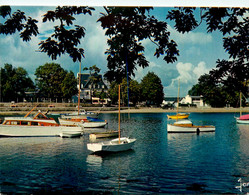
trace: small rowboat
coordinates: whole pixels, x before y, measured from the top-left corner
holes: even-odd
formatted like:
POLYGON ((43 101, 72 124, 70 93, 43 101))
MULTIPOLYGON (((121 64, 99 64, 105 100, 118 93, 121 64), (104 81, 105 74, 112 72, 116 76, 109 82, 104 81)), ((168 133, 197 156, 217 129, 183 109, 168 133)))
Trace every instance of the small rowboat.
POLYGON ((65 138, 69 138, 80 137, 82 135, 82 131, 62 131, 59 135, 61 136, 59 137, 65 138))
POLYGON ((104 132, 99 132, 91 133, 89 136, 90 139, 93 140, 100 138, 107 138, 114 137, 118 137, 118 131, 106 131, 104 132))

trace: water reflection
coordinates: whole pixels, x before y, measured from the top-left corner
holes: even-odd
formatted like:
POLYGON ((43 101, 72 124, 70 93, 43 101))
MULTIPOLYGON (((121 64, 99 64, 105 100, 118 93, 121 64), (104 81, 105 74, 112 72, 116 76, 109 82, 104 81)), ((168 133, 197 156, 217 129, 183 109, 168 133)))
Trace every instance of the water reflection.
MULTIPOLYGON (((134 162, 132 157, 131 156, 135 155, 134 149, 118 153, 103 153, 100 155, 91 154, 87 156, 87 173, 92 176, 94 176, 98 175, 98 182, 94 183, 94 185, 90 184, 88 188, 89 191, 97 191, 100 189, 109 191, 110 190, 115 193, 124 192, 126 191, 127 187, 127 175, 130 171, 131 167, 132 167, 134 162)), ((95 181, 95 177, 93 177, 94 179, 95 181)))
MULTIPOLYGON (((241 179, 241 183, 248 183, 249 181, 249 172, 248 174, 249 166, 249 124, 237 124, 238 129, 239 141, 239 147, 237 151, 238 157, 236 160, 236 176, 238 180, 241 179)), ((243 192, 249 192, 248 187, 243 187, 243 192)))
MULTIPOLYGON (((122 135, 136 138, 137 140, 132 150, 120 153, 105 155, 93 155, 87 149, 87 145, 90 141, 88 134, 76 139, 63 139, 59 137, 35 138, 6 138, 0 139, 0 186, 1 192, 16 193, 56 193, 60 194, 64 192, 69 194, 74 192, 85 193, 100 193, 154 194, 165 193, 175 194, 182 193, 213 193, 217 194, 224 193, 240 193, 235 187, 239 178, 245 182, 249 182, 248 172, 249 168, 249 131, 247 126, 236 125, 232 114, 201 114, 191 113, 191 120, 195 123, 211 124, 216 126, 216 133, 186 134, 168 134, 166 128, 168 120, 165 113, 155 114, 138 114, 122 115, 122 135)), ((109 121, 108 129, 117 129, 117 114, 102 114, 101 118, 109 121)))
POLYGON ((88 154, 87 159, 86 161, 88 166, 101 166, 102 162, 102 157, 100 156, 95 155, 91 154, 93 155, 89 155, 88 154))

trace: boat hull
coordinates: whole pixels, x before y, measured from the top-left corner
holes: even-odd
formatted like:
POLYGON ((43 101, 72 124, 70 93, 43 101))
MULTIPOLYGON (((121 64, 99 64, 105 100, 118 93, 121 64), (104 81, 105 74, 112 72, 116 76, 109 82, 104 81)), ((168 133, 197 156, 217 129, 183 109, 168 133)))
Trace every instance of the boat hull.
POLYGON ((60 124, 60 125, 67 126, 82 126, 83 128, 82 122, 81 124, 82 119, 77 122, 78 121, 75 121, 68 119, 69 120, 65 119, 58 118, 58 120, 60 124))
POLYGON ((238 118, 236 118, 236 122, 240 124, 249 124, 249 120, 241 120, 238 118))
POLYGON ((82 131, 63 131, 60 133, 60 137, 65 138, 69 138, 80 137, 82 135, 82 131))
POLYGON ((95 153, 98 152, 118 152, 125 151, 131 149, 134 144, 136 140, 137 139, 131 139, 123 137, 124 138, 120 138, 120 145, 119 142, 119 138, 114 139, 110 141, 97 143, 88 143, 87 146, 88 150, 89 150, 95 153))
POLYGON ((74 132, 77 131, 83 132, 83 129, 80 127, 75 127, 57 126, 26 126, 8 125, 0 125, 0 136, 17 137, 39 137, 56 136, 60 136, 60 132, 61 133, 64 131, 74 132))
POLYGON ((207 125, 209 126, 204 126, 190 125, 192 126, 188 125, 181 125, 167 124, 167 132, 170 133, 191 133, 208 132, 214 132, 215 130, 215 126, 207 125))
POLYGON ((177 115, 167 115, 168 119, 175 119, 173 120, 180 119, 187 119, 189 116, 189 114, 179 114, 177 115))
POLYGON ((90 134, 89 137, 91 139, 105 138, 114 137, 118 137, 119 133, 118 135, 118 131, 108 131, 106 132, 98 132, 90 134))
POLYGON ((83 121, 83 125, 82 123, 83 127, 88 128, 94 128, 103 127, 108 123, 106 121, 102 122, 89 122, 85 121, 84 123, 83 121))
POLYGON ((98 118, 98 114, 96 113, 92 113, 86 114, 82 113, 78 114, 77 113, 73 113, 71 114, 62 114, 61 117, 63 119, 69 119, 74 120, 79 122, 79 121, 83 119, 87 119, 87 117, 98 118))

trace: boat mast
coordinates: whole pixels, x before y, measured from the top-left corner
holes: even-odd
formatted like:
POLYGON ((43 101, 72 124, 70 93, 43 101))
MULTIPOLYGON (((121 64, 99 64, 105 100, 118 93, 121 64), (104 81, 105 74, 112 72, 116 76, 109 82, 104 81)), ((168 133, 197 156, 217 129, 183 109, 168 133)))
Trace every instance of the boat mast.
POLYGON ((119 125, 118 129, 119 135, 119 145, 120 143, 120 135, 121 137, 120 132, 120 84, 119 87, 119 97, 118 95, 119 99, 119 108, 118 121, 119 125))
POLYGON ((180 78, 178 81, 178 90, 177 103, 177 111, 176 116, 177 114, 176 121, 178 121, 178 113, 179 105, 179 101, 180 87, 180 78))
POLYGON ((127 55, 127 51, 126 54, 126 70, 127 76, 126 74, 127 78, 127 98, 128 112, 128 116, 130 119, 130 113, 129 98, 129 77, 128 64, 127 55))
POLYGON ((240 117, 242 114, 242 93, 240 91, 240 117))
POLYGON ((81 63, 80 61, 79 72, 79 85, 78 98, 78 116, 80 112, 80 94, 81 80, 81 63))

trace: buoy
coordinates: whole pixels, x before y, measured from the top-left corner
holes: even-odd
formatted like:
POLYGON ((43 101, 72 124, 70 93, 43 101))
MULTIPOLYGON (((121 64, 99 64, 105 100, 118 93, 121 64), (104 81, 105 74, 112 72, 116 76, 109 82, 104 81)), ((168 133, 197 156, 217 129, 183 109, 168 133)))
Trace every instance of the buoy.
POLYGON ((200 131, 200 129, 198 127, 196 130, 197 135, 199 135, 200 131))

